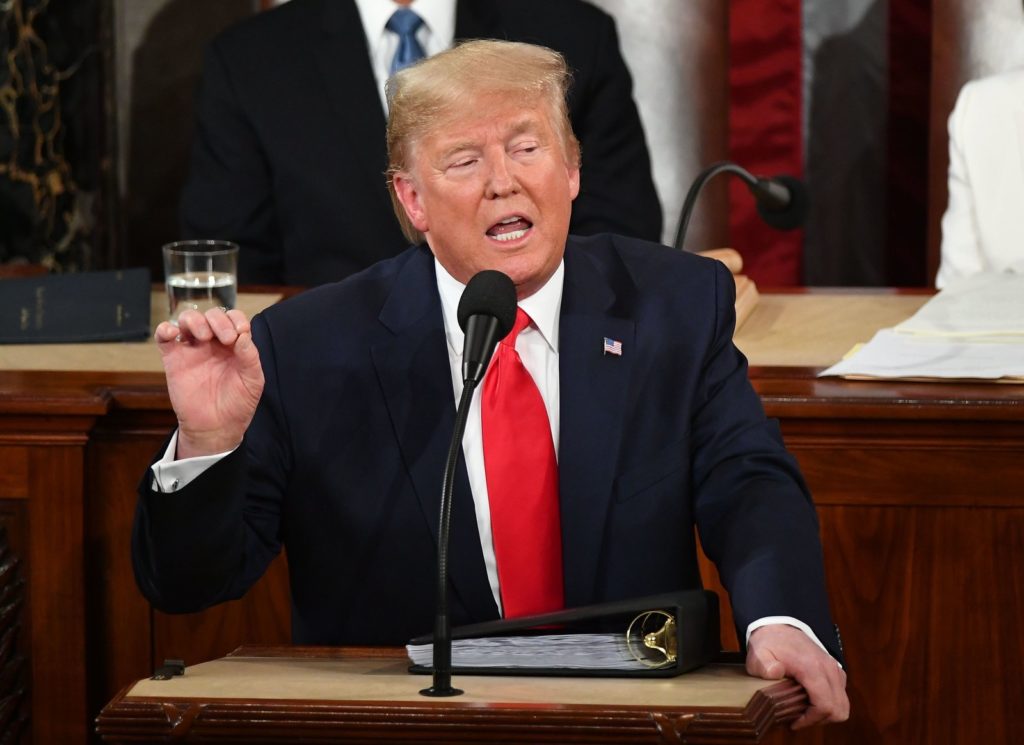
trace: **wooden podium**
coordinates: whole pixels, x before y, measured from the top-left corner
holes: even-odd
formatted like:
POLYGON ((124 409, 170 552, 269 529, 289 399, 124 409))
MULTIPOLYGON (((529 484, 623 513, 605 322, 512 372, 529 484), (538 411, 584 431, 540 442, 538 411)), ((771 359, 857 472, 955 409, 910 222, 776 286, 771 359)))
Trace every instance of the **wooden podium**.
POLYGON ((188 667, 183 676, 165 680, 142 680, 126 688, 105 707, 97 719, 97 732, 109 743, 186 741, 198 743, 387 742, 449 743, 453 742, 630 743, 761 743, 770 731, 782 739, 790 731, 773 725, 795 719, 806 705, 806 693, 794 681, 771 682, 748 677, 740 665, 712 665, 676 678, 592 678, 455 676, 465 695, 444 699, 422 697, 417 691, 430 684, 430 676, 410 675, 404 650, 359 648, 247 647, 220 659, 188 667))

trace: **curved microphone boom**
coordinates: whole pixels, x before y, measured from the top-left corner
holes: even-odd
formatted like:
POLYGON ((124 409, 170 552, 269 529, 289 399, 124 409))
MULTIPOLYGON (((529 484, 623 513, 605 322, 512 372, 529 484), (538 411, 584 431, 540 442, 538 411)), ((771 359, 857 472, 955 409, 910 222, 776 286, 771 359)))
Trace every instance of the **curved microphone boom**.
POLYGON ((498 271, 484 270, 470 279, 460 300, 457 313, 459 323, 465 334, 462 371, 464 383, 443 477, 438 536, 438 563, 435 624, 433 639, 433 685, 419 692, 423 695, 437 697, 460 695, 462 691, 451 686, 451 633, 448 598, 448 552, 454 476, 473 392, 483 377, 498 342, 510 332, 514 324, 517 307, 516 287, 508 276, 498 271))
POLYGON ((786 175, 779 175, 769 178, 756 176, 735 163, 723 161, 711 165, 699 174, 689 189, 684 202, 674 244, 675 248, 682 250, 684 244, 689 221, 699 194, 707 182, 720 173, 730 173, 739 177, 748 187, 755 199, 758 213, 767 224, 779 230, 788 230, 801 226, 805 219, 809 208, 806 186, 799 179, 786 175))

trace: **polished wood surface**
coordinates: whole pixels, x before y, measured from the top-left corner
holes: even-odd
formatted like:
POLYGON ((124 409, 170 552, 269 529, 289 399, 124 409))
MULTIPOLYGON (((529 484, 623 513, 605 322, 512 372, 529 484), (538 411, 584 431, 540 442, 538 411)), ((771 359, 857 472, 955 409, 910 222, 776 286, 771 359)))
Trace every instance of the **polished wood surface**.
MULTIPOLYGON (((766 293, 736 338, 751 360, 751 378, 804 470, 818 509, 833 607, 846 647, 853 712, 849 723, 800 735, 796 742, 863 743, 1024 742, 1024 714, 1017 704, 1024 682, 1022 621, 1024 609, 1024 386, 1002 384, 857 382, 815 376, 856 341, 867 341, 879 323, 893 323, 928 296, 891 291, 819 292, 766 293)), ((173 424, 161 373, 136 369, 120 373, 109 361, 86 364, 79 353, 35 371, 6 361, 27 359, 32 350, 0 346, 0 517, 26 583, 19 642, 29 683, 30 743, 85 743, 95 714, 125 685, 148 675, 164 658, 183 658, 189 665, 222 657, 241 644, 285 644, 290 638, 290 613, 285 562, 281 559, 245 599, 197 614, 169 616, 153 612, 135 589, 130 562, 129 534, 137 482, 173 424)), ((150 341, 121 349, 122 354, 153 355, 150 341)), ((97 344, 95 355, 114 360, 97 344)))
POLYGON ((785 368, 784 375, 788 376, 794 367, 825 369, 838 361, 856 345, 868 341, 875 330, 892 326, 911 316, 927 301, 930 294, 916 291, 904 292, 827 289, 796 289, 788 291, 767 292, 759 298, 756 312, 736 332, 734 340, 753 368, 785 368))
POLYGON ((653 679, 456 676, 464 695, 445 699, 428 698, 418 694, 431 678, 409 674, 404 650, 297 648, 270 649, 248 648, 227 657, 186 669, 185 675, 164 681, 141 680, 121 693, 99 714, 97 728, 106 742, 121 743, 173 737, 194 742, 294 743, 306 738, 336 742, 364 742, 381 738, 391 742, 411 742, 690 743, 758 742, 774 725, 794 719, 806 704, 806 693, 792 681, 771 682, 750 678, 738 665, 711 665, 681 677, 653 679))

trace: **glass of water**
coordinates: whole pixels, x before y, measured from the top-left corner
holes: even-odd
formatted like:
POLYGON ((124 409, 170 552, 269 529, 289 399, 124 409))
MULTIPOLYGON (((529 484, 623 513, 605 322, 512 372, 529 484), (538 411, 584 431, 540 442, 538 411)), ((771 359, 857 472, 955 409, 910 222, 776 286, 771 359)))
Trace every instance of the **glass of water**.
POLYGON ((220 240, 185 240, 163 245, 163 256, 169 318, 174 324, 182 311, 193 309, 202 312, 214 307, 235 308, 237 297, 237 269, 239 248, 236 243, 220 240))

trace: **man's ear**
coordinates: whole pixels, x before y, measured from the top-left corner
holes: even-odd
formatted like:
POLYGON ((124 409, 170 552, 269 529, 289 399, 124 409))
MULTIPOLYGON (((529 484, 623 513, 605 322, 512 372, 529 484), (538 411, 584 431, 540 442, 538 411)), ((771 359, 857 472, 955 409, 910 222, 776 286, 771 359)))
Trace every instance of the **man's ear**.
POLYGON ((396 195, 402 205, 409 220, 416 229, 423 233, 427 232, 428 226, 426 215, 419 192, 411 176, 403 171, 398 171, 392 176, 392 181, 396 195))
POLYGON ((580 169, 578 165, 567 165, 567 171, 570 194, 570 200, 575 200, 579 194, 580 188, 580 169))

